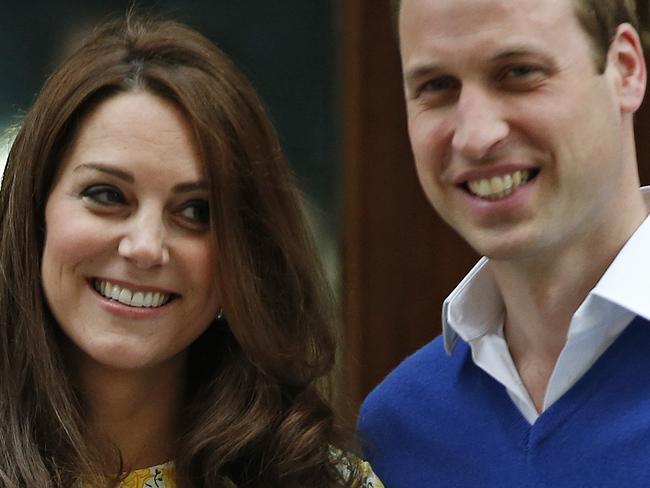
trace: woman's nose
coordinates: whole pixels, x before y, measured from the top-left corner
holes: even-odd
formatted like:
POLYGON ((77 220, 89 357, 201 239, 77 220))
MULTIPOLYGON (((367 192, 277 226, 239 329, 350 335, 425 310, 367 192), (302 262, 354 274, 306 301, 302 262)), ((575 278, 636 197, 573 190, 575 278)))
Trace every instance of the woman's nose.
POLYGON ((165 237, 165 226, 160 216, 154 217, 151 212, 148 215, 143 213, 128 221, 124 234, 121 238, 118 247, 118 254, 122 257, 130 261, 138 267, 144 269, 167 264, 169 260, 169 250, 166 244, 165 237))

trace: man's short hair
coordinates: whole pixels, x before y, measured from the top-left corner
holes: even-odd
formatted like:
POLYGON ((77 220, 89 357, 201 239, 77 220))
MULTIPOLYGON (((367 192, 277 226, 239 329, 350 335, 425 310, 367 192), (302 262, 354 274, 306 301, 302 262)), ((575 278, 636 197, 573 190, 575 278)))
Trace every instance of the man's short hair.
MULTIPOLYGON (((594 49, 596 66, 599 72, 603 72, 606 66, 606 56, 617 27, 623 23, 630 23, 638 32, 639 28, 639 22, 637 17, 635 0, 573 0, 574 8, 577 19, 590 39, 594 49)), ((399 35, 398 22, 401 0, 390 0, 391 10, 395 32, 399 35)))

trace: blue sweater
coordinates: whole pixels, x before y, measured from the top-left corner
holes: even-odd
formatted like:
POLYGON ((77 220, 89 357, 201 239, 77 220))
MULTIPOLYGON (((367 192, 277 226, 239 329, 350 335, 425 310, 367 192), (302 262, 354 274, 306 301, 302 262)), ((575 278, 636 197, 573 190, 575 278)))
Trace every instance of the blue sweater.
POLYGON ((445 354, 440 337, 407 359, 370 394, 363 404, 359 419, 359 431, 366 444, 366 455, 387 488, 464 487, 590 487, 650 487, 650 322, 637 317, 584 376, 531 426, 513 404, 504 387, 474 364, 467 344, 460 341, 451 358, 445 354))

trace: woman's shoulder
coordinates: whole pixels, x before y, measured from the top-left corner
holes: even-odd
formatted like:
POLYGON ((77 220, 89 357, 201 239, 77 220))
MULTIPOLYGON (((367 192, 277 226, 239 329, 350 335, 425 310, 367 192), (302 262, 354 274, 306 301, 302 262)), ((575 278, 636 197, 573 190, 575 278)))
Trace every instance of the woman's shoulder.
POLYGON ((351 477, 355 478, 354 488, 384 488, 383 483, 373 471, 370 463, 349 452, 336 448, 330 446, 330 455, 335 464, 338 471, 347 479, 351 477))

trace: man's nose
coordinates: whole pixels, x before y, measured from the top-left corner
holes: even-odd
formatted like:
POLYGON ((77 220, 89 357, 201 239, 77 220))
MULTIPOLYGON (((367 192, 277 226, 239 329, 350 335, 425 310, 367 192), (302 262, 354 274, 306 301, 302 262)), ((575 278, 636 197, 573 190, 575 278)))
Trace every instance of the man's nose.
POLYGON ((488 155, 493 148, 506 138, 509 132, 509 124, 503 117, 498 100, 482 89, 464 87, 457 102, 456 117, 452 142, 452 146, 458 153, 471 160, 480 160, 488 155))
POLYGON ((118 254, 132 263, 139 268, 145 269, 166 264, 169 260, 169 250, 166 243, 166 235, 165 225, 160 214, 152 211, 147 212, 141 211, 125 223, 125 229, 118 246, 118 254))

